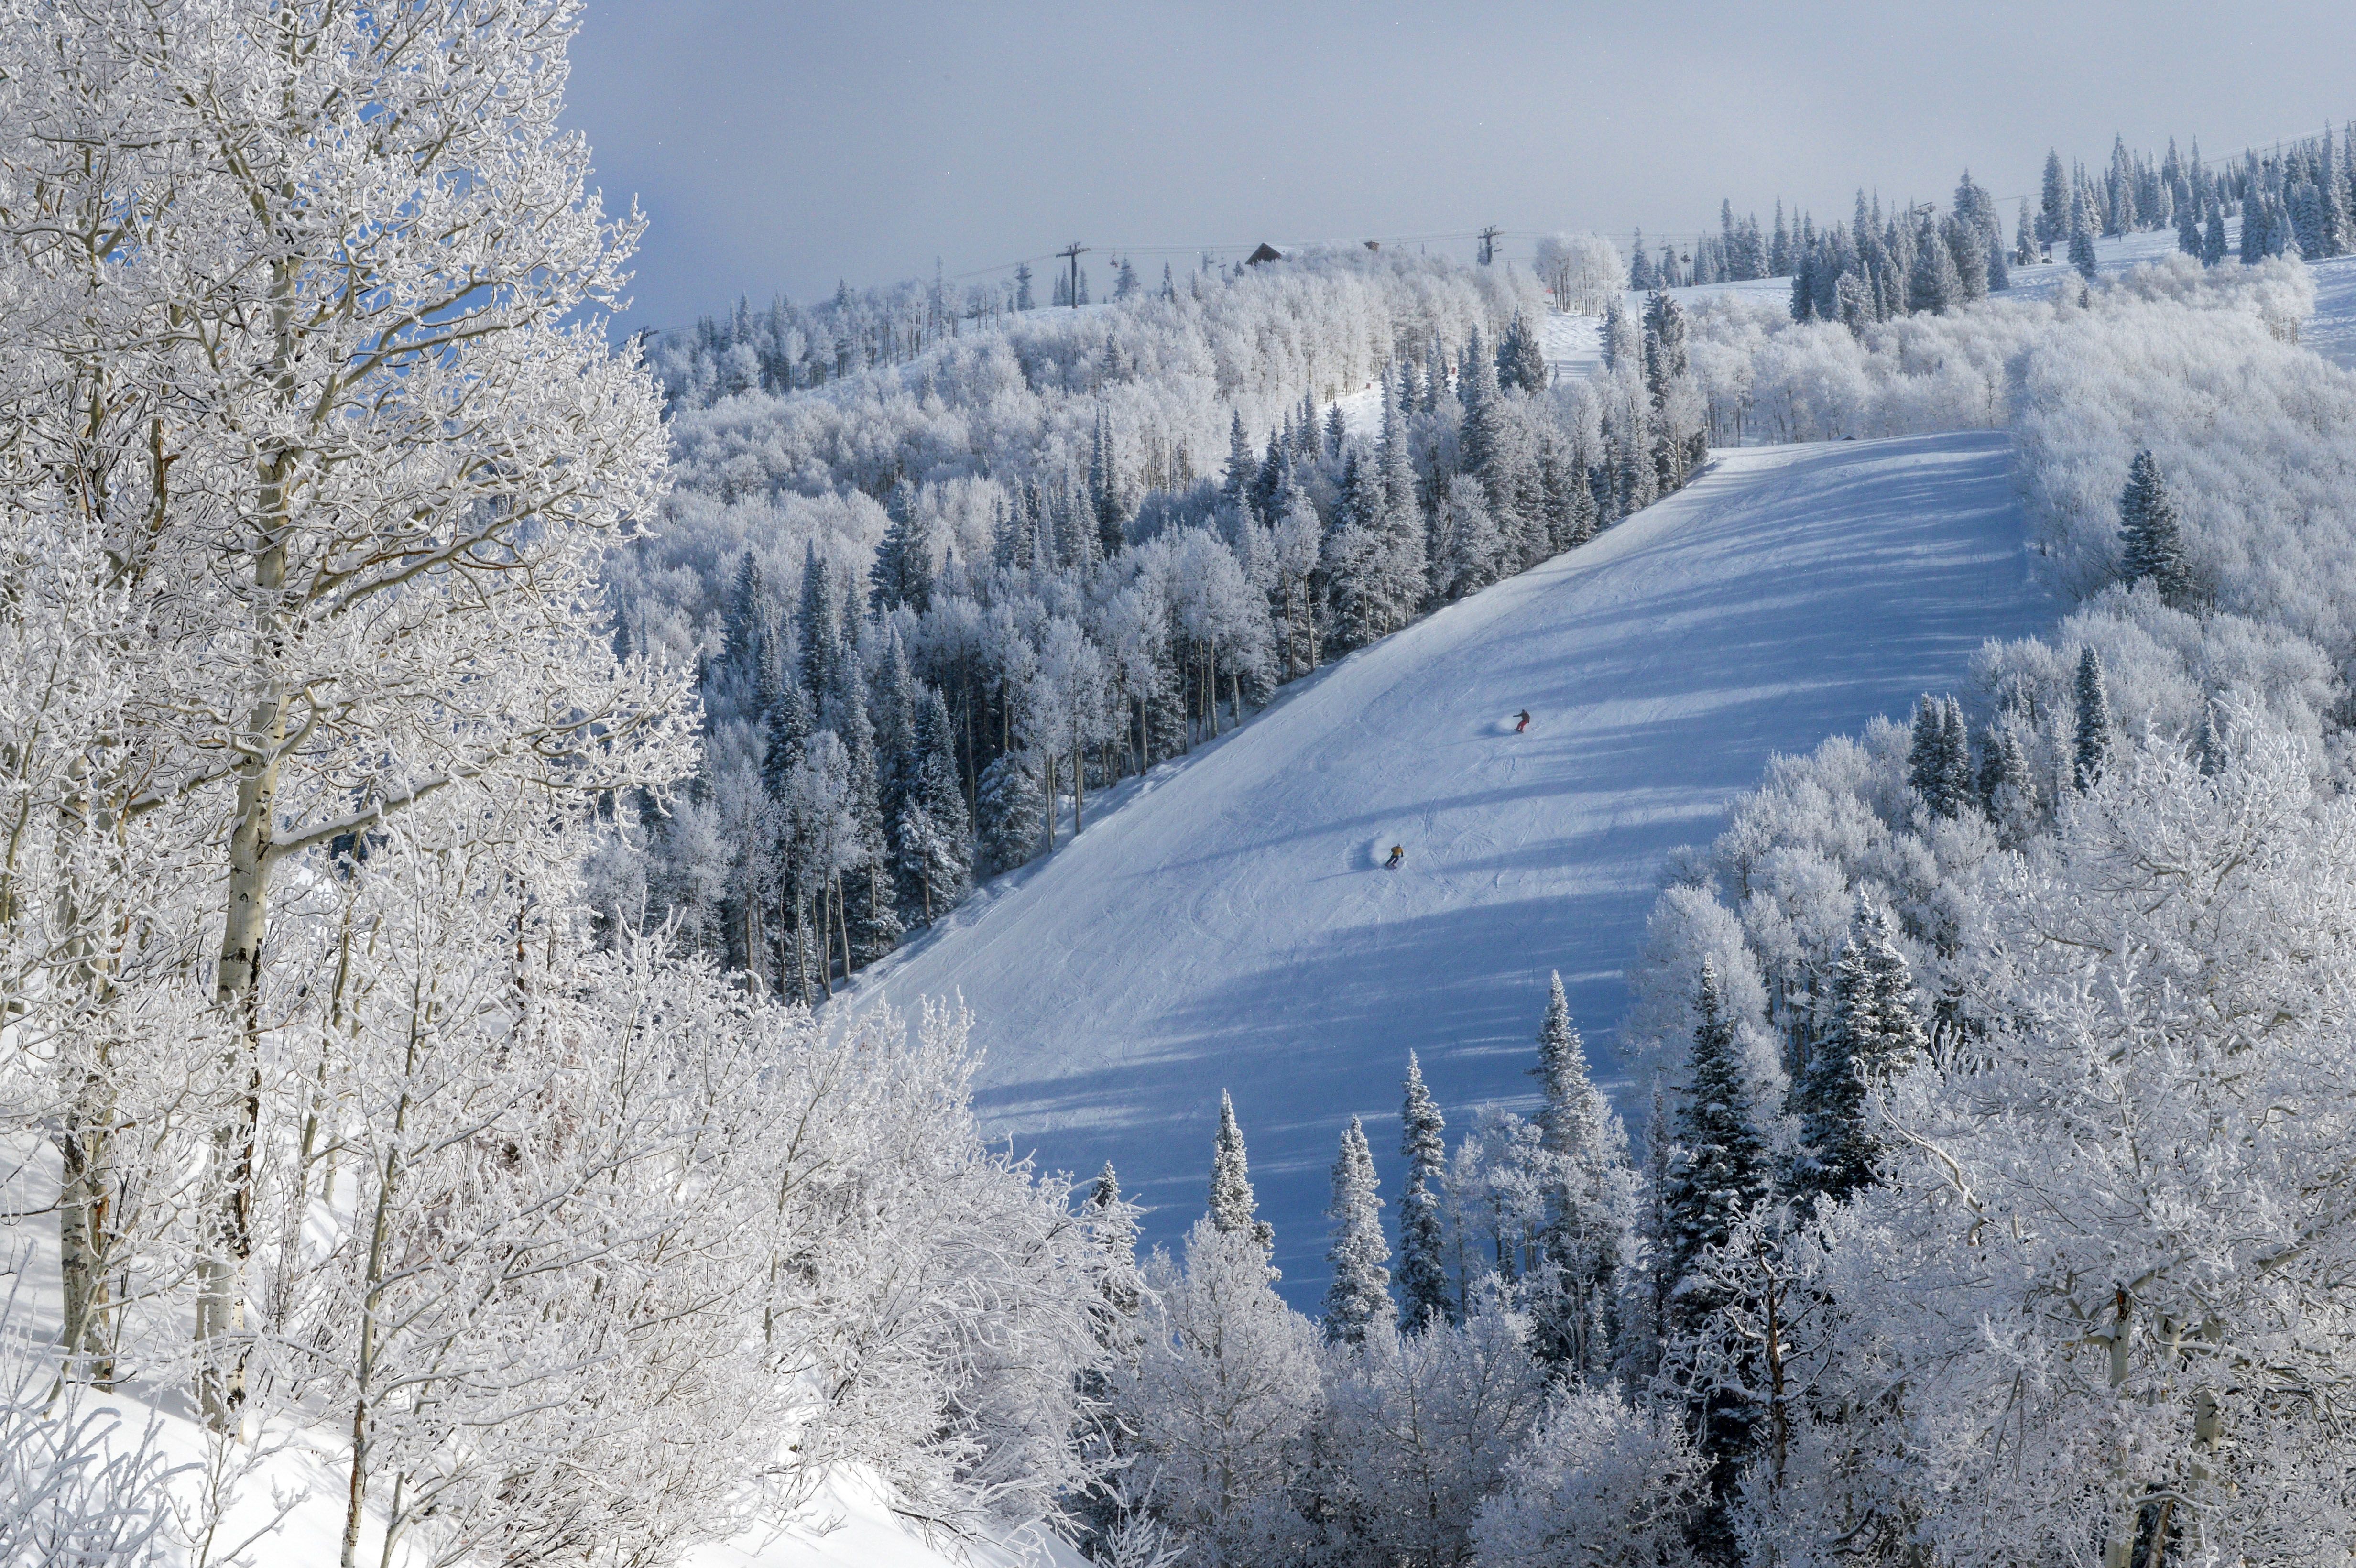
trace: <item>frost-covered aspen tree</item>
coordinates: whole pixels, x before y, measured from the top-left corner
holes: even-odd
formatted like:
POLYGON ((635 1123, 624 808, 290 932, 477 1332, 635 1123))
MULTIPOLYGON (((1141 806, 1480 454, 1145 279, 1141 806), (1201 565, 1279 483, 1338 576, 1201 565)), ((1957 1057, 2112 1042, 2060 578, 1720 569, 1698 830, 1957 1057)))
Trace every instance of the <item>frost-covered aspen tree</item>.
POLYGON ((1673 1408, 1631 1404, 1616 1388, 1590 1389, 1573 1384, 1557 1391, 1530 1440, 1514 1456, 1496 1491, 1483 1502, 1471 1534, 1483 1568, 1546 1568, 1570 1560, 1602 1568, 1664 1568, 1691 1561, 1686 1539, 1707 1493, 1707 1465, 1687 1436, 1681 1413, 1673 1408))
POLYGON ((1207 1217, 1188 1232, 1182 1268, 1158 1249, 1144 1270, 1149 1302, 1141 1361, 1126 1397, 1149 1456, 1145 1467, 1151 1494, 1171 1523, 1205 1562, 1233 1568, 1290 1557, 1284 1545, 1300 1529, 1286 1487, 1302 1470, 1306 1435, 1321 1403, 1319 1339, 1314 1326, 1275 1295, 1265 1249, 1248 1233, 1224 1231, 1207 1217))
POLYGON ((61 464, 118 475, 96 504, 115 573, 145 591, 130 723, 156 732, 155 763, 134 815, 196 801, 214 815, 222 848, 214 1005, 233 1040, 226 1070, 243 1090, 213 1133, 198 1335, 209 1359, 200 1389, 210 1419, 229 1423, 240 1403, 266 1061, 264 989, 274 880, 294 859, 434 797, 665 783, 685 765, 674 682, 617 661, 594 627, 598 547, 658 497, 664 457, 655 390, 630 355, 608 347, 597 311, 615 301, 637 222, 609 220, 587 184, 587 146, 557 124, 576 8, 565 0, 506 0, 385 9, 331 1, 22 4, 5 19, 5 262, 42 305, 19 316, 16 348, 72 390, 42 434, 61 464))
POLYGON ((1334 1476, 1325 1501, 1334 1561, 1460 1564, 1471 1557, 1469 1536, 1483 1499, 1493 1490, 1546 1403, 1548 1379, 1526 1346, 1527 1319, 1511 1311, 1482 1312, 1461 1325, 1436 1325, 1411 1335, 1387 1322, 1369 1329, 1362 1347, 1333 1354, 1321 1440, 1334 1476))
MULTIPOLYGON (((673 960, 659 938, 630 934, 604 952, 584 952, 560 901, 562 863, 534 867, 516 848, 562 850, 536 830, 527 801, 488 847, 434 842, 448 816, 431 803, 388 829, 355 877, 380 934, 358 958, 368 997, 359 1028, 327 1040, 352 1220, 332 1234, 266 1246, 269 1276, 297 1281, 289 1304, 258 1303, 286 1383, 345 1428, 343 1568, 403 1552, 423 1563, 522 1559, 594 1543, 604 1562, 621 1563, 721 1532, 746 1502, 740 1477, 720 1456, 758 1452, 776 1440, 782 1407, 761 1380, 746 1327, 766 1260, 753 1218, 772 1188, 775 1153, 763 1074, 797 1044, 807 1015, 751 1007, 708 967, 673 960)), ((264 1200, 303 1205, 303 1188, 264 1186, 264 1200)))

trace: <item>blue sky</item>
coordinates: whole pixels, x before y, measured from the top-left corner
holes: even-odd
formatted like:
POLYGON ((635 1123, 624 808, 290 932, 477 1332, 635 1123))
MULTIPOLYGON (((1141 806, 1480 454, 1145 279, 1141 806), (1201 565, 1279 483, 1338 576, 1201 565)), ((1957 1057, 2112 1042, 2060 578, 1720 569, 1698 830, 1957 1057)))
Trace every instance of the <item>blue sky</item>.
POLYGON ((2091 163, 2106 155, 2115 129, 2137 144, 2198 135, 2207 155, 2319 129, 2356 112, 2356 6, 2335 3, 1869 5, 1831 0, 1743 5, 1287 4, 786 4, 735 0, 590 0, 574 59, 570 119, 589 135, 608 200, 638 198, 653 219, 625 325, 677 325, 745 293, 761 300, 931 272, 970 273, 1080 240, 1148 266, 1208 246, 1375 237, 1469 252, 1475 228, 1688 233, 1714 221, 1721 196, 1766 217, 1774 200, 1846 215, 1855 187, 1943 203, 1964 165, 2001 197, 2029 191, 2049 144, 2091 163))

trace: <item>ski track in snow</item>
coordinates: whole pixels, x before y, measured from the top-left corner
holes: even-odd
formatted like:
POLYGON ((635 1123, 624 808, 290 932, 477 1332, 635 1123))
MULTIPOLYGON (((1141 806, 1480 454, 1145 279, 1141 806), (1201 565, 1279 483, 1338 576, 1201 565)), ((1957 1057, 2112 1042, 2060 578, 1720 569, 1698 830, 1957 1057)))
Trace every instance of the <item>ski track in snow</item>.
POLYGON ((2029 581, 2006 435, 1972 433, 1725 452, 1689 488, 1577 550, 1482 592, 1291 688, 1246 726, 1104 802, 1081 836, 990 891, 859 988, 904 1007, 958 993, 975 1013, 980 1114, 1019 1151, 1085 1176, 1110 1157, 1129 1191, 1151 1206, 1146 1239, 1171 1243, 1202 1211, 1219 1090, 1232 1090, 1290 1299, 1308 1308, 1323 1292, 1329 1163, 1348 1116, 1366 1117, 1389 1199, 1398 1195, 1397 1110, 1407 1052, 1415 1050, 1452 1122, 1483 1102, 1525 1103, 1547 971, 1559 967, 1600 1075, 1627 1104, 1635 1080, 1612 1042, 1665 853, 1711 837, 1772 752, 1802 751, 1959 681, 1982 639, 2038 632, 2058 610, 2029 581), (1380 868, 1391 843, 1407 848, 1400 869, 1380 868), (1510 733, 1522 706, 1536 716, 1528 734, 1510 733))
POLYGON ((2316 313, 2302 333, 2301 341, 2326 358, 2345 368, 2356 369, 2356 256, 2346 256, 2309 264, 2319 293, 2316 313))

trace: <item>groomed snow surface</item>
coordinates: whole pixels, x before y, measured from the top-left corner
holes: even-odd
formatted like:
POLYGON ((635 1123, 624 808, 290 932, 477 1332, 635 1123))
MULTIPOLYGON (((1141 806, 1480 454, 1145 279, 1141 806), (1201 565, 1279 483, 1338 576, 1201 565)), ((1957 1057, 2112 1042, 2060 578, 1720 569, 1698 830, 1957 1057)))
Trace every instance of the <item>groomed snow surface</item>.
POLYGON ((1242 728, 1130 786, 1055 855, 996 883, 860 990, 904 1007, 958 993, 975 1012, 983 1115, 1022 1151, 1084 1175, 1109 1157, 1149 1214, 1148 1240, 1171 1242, 1202 1211, 1219 1090, 1232 1091, 1290 1300, 1312 1310, 1323 1288, 1328 1169, 1347 1117, 1365 1116, 1387 1196, 1396 1198, 1398 1084, 1411 1050, 1452 1116, 1482 1102, 1524 1101, 1548 970, 1559 968, 1601 1076, 1624 1093, 1632 1082, 1610 1042, 1665 856, 1714 835, 1731 795, 1756 784, 1763 763, 1956 685, 1983 638, 2041 630, 2057 609, 2030 581, 2005 435, 1977 433, 1722 453, 1690 487, 1579 549, 1461 603, 1294 687, 1242 728), (1392 844, 1407 851, 1400 870, 1381 867, 1392 844))

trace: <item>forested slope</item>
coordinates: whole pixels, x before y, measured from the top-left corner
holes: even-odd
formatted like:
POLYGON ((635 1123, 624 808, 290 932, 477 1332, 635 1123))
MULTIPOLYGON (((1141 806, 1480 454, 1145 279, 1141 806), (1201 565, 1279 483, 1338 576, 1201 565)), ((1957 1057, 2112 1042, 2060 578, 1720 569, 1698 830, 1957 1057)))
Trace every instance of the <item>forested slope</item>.
POLYGON ((1149 1235, 1173 1237, 1196 1216, 1220 1088, 1230 1089, 1251 1138, 1260 1192, 1294 1300, 1322 1289, 1325 1168, 1336 1128, 1354 1113, 1368 1117, 1378 1150, 1395 1140, 1397 1086, 1408 1051, 1419 1051, 1443 1105, 1521 1097, 1548 968, 1562 969, 1575 1013, 1590 1030, 1616 1020, 1665 853, 1709 834, 1727 801, 1766 760, 1957 680, 1982 637, 2035 631, 2054 610, 2029 583, 2004 436, 1976 434, 1731 452, 1691 485, 1587 546, 1447 609, 1301 685, 1237 733, 1144 781, 1142 796, 1098 820, 1059 854, 1001 883, 889 970, 879 989, 899 1003, 958 992, 976 1013, 985 1114, 1049 1164, 1088 1169, 1109 1156, 1149 1204, 1149 1235), (1379 866, 1393 843, 1408 851, 1396 873, 1379 866), (1535 716, 1528 734, 1511 732, 1522 707, 1535 716))

